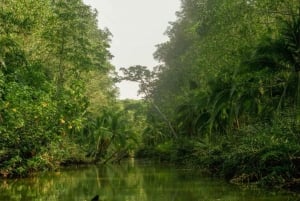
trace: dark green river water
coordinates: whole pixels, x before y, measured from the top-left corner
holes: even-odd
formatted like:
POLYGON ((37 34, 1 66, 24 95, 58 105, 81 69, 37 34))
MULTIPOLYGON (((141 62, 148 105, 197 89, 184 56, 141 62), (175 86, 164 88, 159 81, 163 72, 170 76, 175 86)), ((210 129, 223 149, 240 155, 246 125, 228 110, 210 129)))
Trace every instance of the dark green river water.
POLYGON ((149 162, 135 161, 133 159, 120 165, 114 165, 102 167, 92 166, 88 167, 74 168, 53 173, 44 173, 35 178, 5 181, 0 179, 0 201, 54 201, 58 200, 65 201, 90 201, 97 193, 100 197, 100 200, 107 201, 295 201, 300 200, 299 195, 295 195, 288 193, 250 188, 243 188, 228 184, 221 180, 202 177, 195 171, 177 168, 172 166, 154 164, 149 162))

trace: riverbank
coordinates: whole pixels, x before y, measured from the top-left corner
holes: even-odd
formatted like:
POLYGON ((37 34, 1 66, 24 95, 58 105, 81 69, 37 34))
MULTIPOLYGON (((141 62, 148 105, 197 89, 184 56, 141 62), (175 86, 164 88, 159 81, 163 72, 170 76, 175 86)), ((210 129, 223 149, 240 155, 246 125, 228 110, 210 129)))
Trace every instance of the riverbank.
POLYGON ((224 179, 228 182, 240 185, 249 184, 253 184, 261 187, 285 189, 295 191, 299 191, 300 187, 300 146, 294 143, 283 143, 259 145, 252 143, 237 143, 233 144, 227 143, 223 140, 219 143, 209 144, 197 139, 185 139, 187 138, 176 141, 168 141, 153 147, 146 147, 140 150, 137 155, 139 157, 156 159, 162 161, 166 161, 180 165, 191 167, 211 176, 216 176, 224 179))
POLYGON ((0 151, 0 178, 5 179, 32 177, 41 172, 52 171, 56 171, 63 167, 82 164, 88 165, 94 163, 93 159, 85 156, 86 152, 77 144, 70 141, 63 137, 59 142, 53 142, 46 148, 37 153, 33 153, 25 157, 20 154, 18 155, 10 149, 0 151))
MULTIPOLYGON (((298 144, 294 143, 275 143, 268 140, 269 144, 259 142, 253 138, 248 142, 237 142, 238 138, 229 140, 224 138, 219 138, 219 142, 207 143, 196 138, 192 139, 188 138, 182 138, 177 140, 171 140, 152 146, 144 147, 137 152, 135 157, 144 159, 148 158, 153 160, 165 162, 194 169, 206 175, 222 178, 228 182, 240 185, 250 184, 269 188, 286 189, 299 192, 300 186, 300 148, 298 144), (237 143, 228 143, 233 141, 237 143)), ((98 163, 93 158, 86 157, 86 153, 77 146, 68 144, 64 144, 65 150, 60 150, 55 146, 48 150, 27 160, 21 159, 7 169, 2 168, 0 172, 0 177, 5 178, 27 177, 36 175, 38 172, 58 170, 63 167, 94 164, 98 163)), ((7 163, 1 163, 3 167, 7 163)))

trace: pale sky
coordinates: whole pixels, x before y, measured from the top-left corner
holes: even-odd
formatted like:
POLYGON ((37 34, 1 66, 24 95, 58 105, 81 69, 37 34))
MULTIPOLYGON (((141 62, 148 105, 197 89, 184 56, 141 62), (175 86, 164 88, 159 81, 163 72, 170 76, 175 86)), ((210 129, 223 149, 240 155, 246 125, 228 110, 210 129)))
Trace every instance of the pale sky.
MULTIPOLYGON (((128 67, 134 65, 143 65, 152 68, 158 64, 153 58, 153 54, 155 51, 155 45, 164 42, 169 39, 164 34, 170 22, 175 21, 176 17, 175 12, 180 9, 180 0, 83 0, 84 3, 97 9, 100 28, 108 28, 113 36, 110 51, 114 56, 112 63, 118 70, 121 67, 128 67)), ((131 98, 136 99, 138 86, 136 83, 128 82, 123 82, 117 86, 120 88, 120 99, 131 98)))

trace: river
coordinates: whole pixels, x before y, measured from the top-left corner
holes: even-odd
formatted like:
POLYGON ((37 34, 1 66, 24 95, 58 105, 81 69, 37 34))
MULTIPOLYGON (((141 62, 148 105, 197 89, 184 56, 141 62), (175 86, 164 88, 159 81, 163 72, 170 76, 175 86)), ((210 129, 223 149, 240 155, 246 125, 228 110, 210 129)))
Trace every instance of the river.
POLYGON ((223 180, 200 176, 196 170, 177 168, 171 165, 165 165, 142 161, 135 161, 133 159, 118 165, 109 165, 102 167, 95 166, 70 168, 56 172, 41 173, 38 177, 14 180, 0 180, 0 201, 88 201, 98 194, 101 201, 295 201, 300 200, 299 195, 284 192, 272 191, 268 191, 251 187, 240 187, 226 183, 223 180))

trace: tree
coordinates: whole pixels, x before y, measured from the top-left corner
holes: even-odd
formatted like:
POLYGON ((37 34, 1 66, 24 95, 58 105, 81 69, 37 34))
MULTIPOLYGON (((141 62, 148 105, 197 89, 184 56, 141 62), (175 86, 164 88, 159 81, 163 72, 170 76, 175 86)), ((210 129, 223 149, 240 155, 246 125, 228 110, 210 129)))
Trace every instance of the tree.
POLYGON ((145 95, 146 99, 155 109, 167 124, 174 138, 177 138, 177 134, 171 123, 168 119, 167 117, 160 109, 151 99, 150 94, 151 93, 153 80, 155 80, 155 73, 147 69, 147 67, 138 65, 136 66, 132 66, 127 69, 123 68, 119 69, 123 72, 124 76, 121 77, 121 80, 126 80, 131 81, 138 82, 140 86, 139 93, 143 93, 145 95))
POLYGON ((0 2, 1 7, 0 22, 0 129, 0 176, 8 177, 28 175, 35 171, 56 168, 61 163, 65 163, 86 160, 84 151, 81 147, 90 139, 82 134, 83 129, 88 125, 87 119, 97 119, 96 112, 92 114, 88 112, 90 103, 94 103, 94 96, 91 90, 85 90, 91 85, 86 81, 91 74, 101 77, 103 81, 99 83, 98 92, 105 94, 102 98, 104 103, 114 99, 115 93, 112 80, 109 76, 113 68, 109 61, 111 56, 108 50, 110 33, 106 30, 101 30, 97 27, 96 12, 78 0, 61 1, 43 0, 5 1, 0 2))

